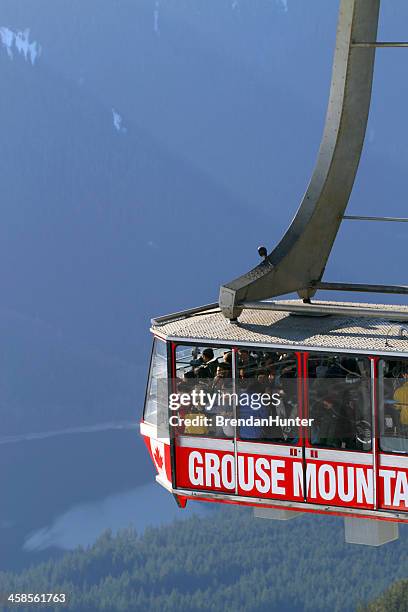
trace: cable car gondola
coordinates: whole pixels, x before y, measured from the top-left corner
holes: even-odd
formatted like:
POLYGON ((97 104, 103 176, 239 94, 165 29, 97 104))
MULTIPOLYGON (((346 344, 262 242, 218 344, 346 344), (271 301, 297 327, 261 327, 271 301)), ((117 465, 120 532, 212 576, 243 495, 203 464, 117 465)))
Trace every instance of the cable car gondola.
POLYGON ((328 290, 407 294, 408 287, 323 282, 323 273, 335 239, 346 210, 364 142, 370 102, 376 47, 404 44, 377 42, 380 0, 341 0, 330 98, 323 138, 314 174, 296 216, 280 243, 269 255, 264 246, 258 250, 263 262, 247 273, 220 288, 219 302, 151 320, 154 341, 141 431, 157 470, 156 481, 172 493, 181 508, 191 499, 252 506, 256 517, 284 520, 293 518, 304 512, 344 515, 346 541, 377 546, 398 538, 398 522, 408 522, 408 307, 315 300, 316 292, 328 290), (295 292, 300 296, 297 300, 274 299, 295 292))

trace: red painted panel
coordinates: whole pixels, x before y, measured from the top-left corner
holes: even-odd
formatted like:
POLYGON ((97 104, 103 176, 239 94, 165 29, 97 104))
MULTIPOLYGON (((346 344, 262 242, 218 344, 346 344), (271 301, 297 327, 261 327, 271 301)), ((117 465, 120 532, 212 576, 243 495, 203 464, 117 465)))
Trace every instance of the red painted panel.
POLYGON ((354 508, 373 508, 374 504, 373 467, 368 465, 356 465, 343 461, 323 461, 308 459, 306 469, 306 478, 307 500, 312 503, 354 508))
POLYGON ((277 499, 291 501, 303 501, 302 486, 301 487, 302 473, 302 458, 275 456, 272 455, 264 456, 258 454, 238 453, 238 494, 243 496, 258 497, 269 499, 277 499))
POLYGON ((144 441, 148 449, 151 458, 154 464, 158 474, 161 478, 171 483, 171 465, 170 446, 161 441, 143 434, 144 441))
POLYGON ((390 465, 384 466, 379 466, 378 490, 379 508, 396 510, 408 512, 408 468, 396 465, 394 466, 390 465))
POLYGON ((176 446, 176 460, 177 472, 176 477, 177 487, 181 488, 205 490, 235 494, 235 458, 233 452, 214 450, 207 450, 176 446))

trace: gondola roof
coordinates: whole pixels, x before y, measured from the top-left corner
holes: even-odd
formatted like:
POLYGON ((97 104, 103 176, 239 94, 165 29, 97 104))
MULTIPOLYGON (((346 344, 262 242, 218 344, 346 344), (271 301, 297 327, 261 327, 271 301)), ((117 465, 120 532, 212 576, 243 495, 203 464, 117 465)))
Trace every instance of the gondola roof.
POLYGON ((382 312, 378 319, 361 316, 343 316, 333 315, 315 316, 294 314, 290 312, 291 305, 302 304, 300 300, 279 301, 279 305, 287 305, 288 311, 260 310, 244 310, 237 323, 231 324, 218 309, 213 308, 191 315, 181 315, 171 320, 162 322, 152 320, 152 331, 163 338, 177 341, 186 340, 198 343, 248 345, 270 345, 293 348, 361 353, 396 354, 408 354, 408 326, 400 321, 393 321, 393 312, 408 311, 408 306, 314 301, 315 305, 343 305, 368 308, 375 313, 376 309, 382 312), (384 311, 390 312, 389 318, 383 318, 384 311))

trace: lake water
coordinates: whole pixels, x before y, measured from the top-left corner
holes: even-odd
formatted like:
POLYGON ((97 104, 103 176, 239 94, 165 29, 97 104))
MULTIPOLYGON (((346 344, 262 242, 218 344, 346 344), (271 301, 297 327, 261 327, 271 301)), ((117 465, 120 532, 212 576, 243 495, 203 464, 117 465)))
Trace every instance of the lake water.
POLYGON ((140 533, 149 525, 157 525, 188 516, 193 512, 211 512, 209 506, 198 502, 190 503, 186 510, 180 510, 171 495, 154 482, 154 469, 137 429, 122 428, 114 429, 112 424, 104 427, 83 431, 58 432, 52 435, 23 436, 11 439, 0 439, 0 489, 1 493, 0 514, 0 570, 15 570, 77 546, 92 544, 103 531, 109 528, 114 531, 132 524, 140 533))

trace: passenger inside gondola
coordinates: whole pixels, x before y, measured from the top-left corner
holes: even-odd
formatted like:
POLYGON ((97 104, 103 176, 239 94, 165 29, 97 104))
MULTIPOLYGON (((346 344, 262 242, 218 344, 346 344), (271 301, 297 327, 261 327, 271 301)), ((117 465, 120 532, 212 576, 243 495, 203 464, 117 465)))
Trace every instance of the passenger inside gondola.
POLYGON ((232 376, 232 369, 230 365, 224 361, 218 363, 216 369, 216 373, 212 385, 212 389, 220 389, 225 388, 227 384, 230 385, 229 382, 232 376))
POLYGON ((200 358, 196 359, 196 364, 194 367, 194 372, 196 377, 201 379, 204 378, 214 378, 217 369, 218 361, 214 356, 214 352, 212 348, 205 348, 202 353, 200 358))
POLYGON ((233 355, 232 351, 225 351, 223 355, 223 361, 227 364, 228 364, 231 369, 232 367, 232 361, 233 355))
POLYGON ((244 349, 238 349, 238 367, 245 370, 249 375, 249 377, 253 377, 256 372, 258 365, 257 361, 253 354, 248 351, 250 350, 244 349))
POLYGON ((371 402, 369 368, 368 359, 337 355, 319 356, 309 358, 309 399, 310 415, 313 420, 311 436, 311 444, 318 446, 340 449, 357 450, 371 450, 371 402))
POLYGON ((402 383, 396 390, 394 394, 395 407, 399 412, 399 420, 401 432, 408 433, 408 371, 404 371, 402 374, 402 383))
POLYGON ((383 392, 380 398, 381 423, 380 442, 381 450, 388 452, 408 453, 408 362, 405 360, 384 360, 379 363, 381 388, 383 392))

